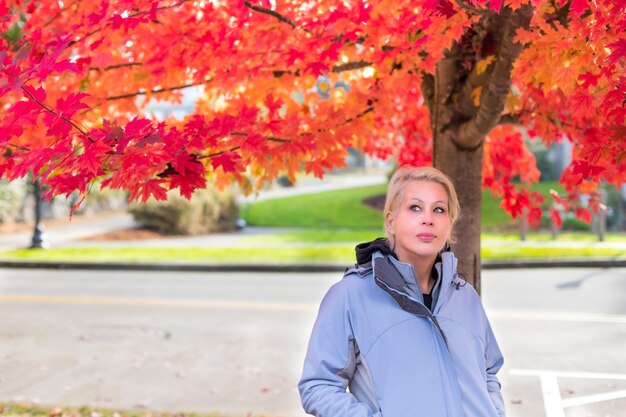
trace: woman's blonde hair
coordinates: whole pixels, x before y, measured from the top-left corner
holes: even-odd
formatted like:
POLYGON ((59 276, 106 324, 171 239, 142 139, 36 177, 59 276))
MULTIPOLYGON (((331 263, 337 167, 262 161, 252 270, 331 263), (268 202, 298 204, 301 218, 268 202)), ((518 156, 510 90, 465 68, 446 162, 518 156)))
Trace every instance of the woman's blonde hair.
MULTIPOLYGON (((388 186, 385 203, 384 212, 385 220, 388 215, 394 216, 404 197, 404 191, 408 183, 414 181, 423 181, 436 183, 441 185, 446 190, 448 197, 448 212, 453 227, 460 214, 460 207, 457 195, 453 184, 449 177, 439 170, 433 167, 423 167, 403 166, 396 171, 390 180, 388 186)), ((392 248, 394 245, 393 236, 387 231, 388 238, 392 248)), ((451 236, 447 243, 453 243, 454 241, 451 236)))

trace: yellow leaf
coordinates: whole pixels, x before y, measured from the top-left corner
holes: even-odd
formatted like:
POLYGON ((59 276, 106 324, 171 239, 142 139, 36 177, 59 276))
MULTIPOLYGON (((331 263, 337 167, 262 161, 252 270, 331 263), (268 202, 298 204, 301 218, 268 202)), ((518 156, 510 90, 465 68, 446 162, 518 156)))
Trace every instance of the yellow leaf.
POLYGON ((476 87, 472 92, 472 97, 475 105, 478 106, 479 106, 480 102, 480 97, 482 90, 482 86, 478 86, 480 87, 476 87))
POLYGON ((495 59, 495 55, 491 55, 487 57, 483 59, 482 59, 476 63, 476 70, 477 74, 482 74, 487 68, 495 59))
POLYGON ((509 111, 513 111, 521 105, 521 101, 519 95, 514 93, 511 89, 507 97, 505 108, 509 111))

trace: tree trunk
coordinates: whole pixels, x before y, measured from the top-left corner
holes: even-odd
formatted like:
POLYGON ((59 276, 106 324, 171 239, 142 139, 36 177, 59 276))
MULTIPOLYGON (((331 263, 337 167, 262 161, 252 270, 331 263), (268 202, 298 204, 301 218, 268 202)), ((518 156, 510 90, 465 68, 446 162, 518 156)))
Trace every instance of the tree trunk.
POLYGON ((453 235, 457 240, 452 246, 454 253, 459 259, 458 271, 480 294, 481 288, 481 269, 480 244, 482 201, 482 164, 483 148, 482 144, 476 148, 469 150, 459 149, 447 132, 437 135, 434 145, 433 165, 442 171, 452 179, 460 202, 462 202, 460 217, 455 225, 453 235))
POLYGON ((480 276, 481 272, 480 243, 482 204, 482 173, 483 145, 485 137, 500 121, 511 86, 511 73, 514 61, 521 53, 522 45, 513 42, 518 28, 528 28, 533 11, 533 6, 526 5, 514 10, 505 7, 498 13, 492 12, 484 14, 479 23, 468 33, 473 35, 472 42, 462 41, 454 45, 437 64, 434 74, 422 74, 422 92, 430 112, 433 138, 433 165, 448 175, 454 183, 461 207, 461 215, 455 226, 454 235, 458 242, 452 246, 459 260, 459 272, 480 294, 481 286, 480 276), (475 55, 472 49, 473 42, 486 43, 495 49, 495 61, 481 71, 469 57, 475 55), (479 97, 474 96, 479 91, 479 97))
POLYGON ((458 272, 480 293, 481 284, 480 279, 481 268, 480 251, 481 217, 482 209, 482 167, 484 135, 475 134, 468 140, 459 144, 459 132, 464 129, 463 118, 459 113, 457 104, 451 98, 455 91, 459 91, 458 76, 458 64, 454 58, 444 58, 437 65, 435 75, 424 84, 423 91, 429 99, 431 114, 431 127, 433 134, 433 166, 439 169, 451 178, 454 184, 461 207, 461 214, 452 233, 457 242, 451 246, 459 259, 458 272))

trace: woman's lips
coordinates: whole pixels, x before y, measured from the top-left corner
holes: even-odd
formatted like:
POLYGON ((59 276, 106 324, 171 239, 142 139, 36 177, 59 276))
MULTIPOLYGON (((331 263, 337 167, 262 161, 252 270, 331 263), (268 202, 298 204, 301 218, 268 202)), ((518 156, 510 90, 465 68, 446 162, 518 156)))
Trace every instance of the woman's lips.
POLYGON ((423 242, 429 242, 433 241, 436 237, 436 235, 429 233, 419 233, 417 236, 417 238, 423 242))

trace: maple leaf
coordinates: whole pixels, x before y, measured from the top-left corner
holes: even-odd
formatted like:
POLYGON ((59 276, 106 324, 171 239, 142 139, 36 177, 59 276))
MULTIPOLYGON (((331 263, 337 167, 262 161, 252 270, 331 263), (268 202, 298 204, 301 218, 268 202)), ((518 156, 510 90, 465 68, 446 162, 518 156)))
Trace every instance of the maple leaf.
POLYGON ((499 11, 501 8, 503 1, 504 0, 490 0, 489 3, 490 10, 491 9, 497 11, 499 11))
POLYGON ((572 0, 570 7, 570 11, 575 15, 573 16, 579 17, 588 9, 589 3, 588 5, 588 0, 572 0))
POLYGON ((550 217, 552 222, 557 228, 561 228, 562 226, 562 219, 560 213, 555 209, 551 207, 549 211, 550 211, 550 217))
POLYGON ((578 185, 586 179, 590 177, 595 177, 601 173, 606 170, 606 168, 598 165, 593 165, 586 161, 580 160, 576 160, 572 162, 572 174, 579 177, 578 185))
POLYGON ((328 70, 328 65, 322 62, 315 61, 317 62, 312 62, 306 65, 304 71, 305 73, 309 73, 315 76, 319 76, 327 72, 328 70))
POLYGON ((211 159, 211 163, 214 169, 222 168, 225 173, 236 172, 238 168, 241 157, 240 155, 234 152, 225 152, 220 155, 213 156, 211 159))
POLYGON ((78 162, 81 168, 82 169, 90 174, 94 177, 102 174, 102 162, 101 160, 102 156, 108 154, 111 150, 111 146, 103 140, 87 144, 84 151, 78 158, 78 162))
POLYGON ((89 15, 85 18, 87 19, 87 23, 86 24, 90 26, 94 26, 101 22, 106 16, 107 14, 107 10, 109 5, 108 1, 104 0, 100 2, 101 9, 96 12, 89 13, 89 15))
POLYGON ((316 161, 309 161, 305 163, 305 171, 308 175, 312 173, 316 178, 323 178, 325 171, 323 167, 316 161))
POLYGON ((80 109, 88 108, 89 106, 81 102, 81 100, 88 96, 87 94, 80 92, 78 93, 73 93, 67 96, 67 98, 59 98, 56 103, 56 110, 69 119, 80 109))
POLYGON ((581 207, 577 207, 575 214, 576 218, 585 222, 590 225, 592 219, 590 211, 581 207))
POLYGON ((338 42, 332 42, 320 55, 320 61, 334 61, 338 59, 340 54, 340 51, 342 44, 338 42))
POLYGON ((575 106, 579 106, 583 108, 593 109, 594 98, 593 96, 582 91, 578 91, 572 95, 570 99, 571 103, 575 106))
POLYGON ((587 88, 591 86, 596 86, 598 83, 599 77, 591 72, 587 72, 579 75, 578 80, 583 82, 582 87, 587 88))
POLYGON ((241 150, 245 152, 253 153, 260 152, 262 153, 266 148, 265 143, 266 145, 266 138, 259 134, 255 133, 250 133, 245 139, 241 145, 241 150))
POLYGON ((14 137, 18 137, 24 132, 24 128, 18 124, 11 123, 7 125, 0 125, 0 144, 5 144, 10 141, 14 137))
POLYGON ((12 65, 4 68, 2 72, 6 79, 6 80, 0 79, 0 95, 3 95, 10 91, 19 92, 21 89, 26 79, 27 74, 23 73, 20 66, 16 65, 12 65))
POLYGON ((279 98, 274 98, 272 92, 268 92, 265 99, 264 103, 268 110, 270 119, 271 119, 275 118, 277 113, 283 105, 285 103, 279 98))
POLYGON ((298 60, 302 60, 306 57, 306 53, 304 51, 297 49, 293 48, 288 50, 285 57, 286 59, 286 65, 291 66, 298 60))
POLYGON ((180 195, 188 199, 192 197, 194 190, 199 189, 206 188, 206 178, 198 173, 188 171, 187 175, 181 175, 175 174, 170 176, 170 189, 179 189, 180 195))
POLYGON ((149 179, 140 183, 136 188, 131 190, 131 199, 134 199, 144 203, 151 197, 158 201, 162 201, 167 199, 167 191, 164 186, 165 180, 161 179, 149 179))
POLYGON ((626 56, 626 38, 622 38, 615 42, 608 44, 607 46, 611 51, 611 53, 607 59, 607 62, 611 65, 615 64, 620 59, 626 56))
POLYGON ((495 55, 489 55, 476 63, 476 73, 480 75, 481 74, 486 71, 490 64, 495 61, 495 55))

